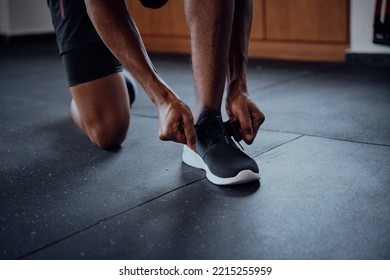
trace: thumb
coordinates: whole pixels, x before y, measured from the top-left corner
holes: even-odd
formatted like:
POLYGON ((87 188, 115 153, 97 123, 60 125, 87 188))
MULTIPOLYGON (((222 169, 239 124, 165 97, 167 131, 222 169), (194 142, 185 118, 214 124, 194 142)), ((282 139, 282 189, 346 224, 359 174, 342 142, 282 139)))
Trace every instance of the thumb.
POLYGON ((253 140, 253 131, 251 119, 249 114, 248 110, 242 110, 244 111, 240 111, 238 115, 241 131, 243 137, 246 143, 251 143, 253 140))

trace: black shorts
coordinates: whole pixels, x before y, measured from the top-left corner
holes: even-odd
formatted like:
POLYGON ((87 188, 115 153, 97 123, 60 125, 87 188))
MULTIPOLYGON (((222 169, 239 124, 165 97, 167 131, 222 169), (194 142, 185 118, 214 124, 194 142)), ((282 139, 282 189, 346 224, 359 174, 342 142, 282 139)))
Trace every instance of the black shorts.
POLYGON ((58 47, 65 66, 69 82, 69 86, 73 86, 98 79, 105 76, 122 71, 122 65, 113 55, 101 40, 88 16, 85 5, 84 0, 47 0, 48 5, 51 13, 53 25, 56 33, 58 47))

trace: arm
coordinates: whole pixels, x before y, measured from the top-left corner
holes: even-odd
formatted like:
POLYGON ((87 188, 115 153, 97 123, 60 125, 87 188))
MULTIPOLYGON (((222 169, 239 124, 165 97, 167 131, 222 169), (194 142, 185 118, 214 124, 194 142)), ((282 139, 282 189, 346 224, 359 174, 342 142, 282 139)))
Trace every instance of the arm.
POLYGON ((253 4, 252 0, 239 0, 235 2, 235 8, 233 26, 229 54, 228 79, 228 90, 226 102, 226 108, 228 116, 232 120, 239 120, 240 124, 240 128, 239 132, 242 138, 246 143, 251 144, 254 140, 257 134, 259 128, 265 119, 263 114, 251 99, 248 93, 246 77, 247 59, 248 53, 249 37, 251 29, 253 4))
POLYGON ((88 14, 96 30, 103 41, 110 50, 117 58, 131 73, 140 84, 151 100, 156 106, 158 110, 159 122, 160 127, 159 136, 161 140, 170 140, 186 144, 190 147, 194 149, 195 139, 193 120, 191 112, 187 105, 182 102, 159 76, 155 70, 148 56, 137 28, 131 16, 128 12, 123 0, 85 0, 85 2, 88 14))

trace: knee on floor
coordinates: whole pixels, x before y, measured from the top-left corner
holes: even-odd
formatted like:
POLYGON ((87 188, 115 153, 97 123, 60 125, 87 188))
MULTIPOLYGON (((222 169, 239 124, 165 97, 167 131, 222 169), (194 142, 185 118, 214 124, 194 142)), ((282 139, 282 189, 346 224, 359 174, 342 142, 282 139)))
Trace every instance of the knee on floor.
POLYGON ((98 146, 103 149, 113 149, 117 148, 122 144, 126 137, 129 125, 129 121, 123 120, 118 121, 107 121, 95 122, 87 128, 88 135, 92 142, 98 146))

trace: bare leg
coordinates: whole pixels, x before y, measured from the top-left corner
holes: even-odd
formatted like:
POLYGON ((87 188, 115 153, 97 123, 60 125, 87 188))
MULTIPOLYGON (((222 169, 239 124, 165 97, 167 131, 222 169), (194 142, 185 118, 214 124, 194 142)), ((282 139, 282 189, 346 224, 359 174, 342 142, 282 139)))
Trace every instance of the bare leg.
POLYGON ((75 86, 70 88, 73 98, 71 105, 71 113, 74 121, 89 137, 92 142, 102 148, 107 149, 118 147, 125 139, 129 125, 130 119, 130 114, 129 99, 124 79, 121 73, 117 73, 92 81, 75 86))
MULTIPOLYGON (((260 179, 256 162, 237 148, 227 134, 223 125, 216 125, 218 120, 216 115, 212 113, 208 114, 198 122, 200 116, 205 110, 214 109, 220 112, 228 69, 228 65, 232 67, 229 71, 229 81, 240 80, 235 76, 244 76, 243 80, 246 84, 246 70, 247 46, 246 42, 234 42, 231 40, 249 40, 231 32, 241 32, 241 26, 233 26, 233 22, 244 23, 244 19, 240 18, 243 14, 236 15, 235 8, 242 0, 219 1, 215 0, 185 0, 185 7, 186 15, 191 37, 192 54, 196 101, 194 118, 200 126, 204 124, 204 129, 196 129, 197 141, 196 151, 191 151, 185 147, 183 153, 183 161, 193 167, 205 169, 207 178, 214 183, 220 185, 243 183, 260 179)), ((235 107, 231 116, 235 117, 234 112, 248 117, 249 99, 240 90, 233 98, 229 98, 230 103, 227 105, 227 109, 235 107)), ((249 118, 242 121, 250 122, 249 118)), ((237 117, 240 122, 241 127, 241 118, 237 117)))
POLYGON ((235 2, 234 18, 230 43, 229 57, 228 80, 229 91, 234 91, 237 87, 242 91, 247 91, 246 73, 249 39, 251 29, 253 9, 253 0, 239 0, 235 2))
POLYGON ((247 87, 247 82, 246 75, 249 38, 251 28, 253 8, 253 4, 252 0, 239 0, 235 2, 234 19, 229 54, 228 89, 226 103, 226 108, 228 115, 231 120, 239 120, 240 124, 240 133, 243 140, 250 145, 254 140, 260 126, 264 121, 264 115, 258 108, 254 102, 250 99, 247 87))
POLYGON ((233 19, 234 7, 234 0, 219 1, 201 0, 185 0, 185 12, 191 36, 192 56, 192 61, 194 76, 196 101, 195 105, 194 118, 196 121, 201 113, 208 109, 215 109, 220 111, 224 90, 227 72, 227 66, 233 19))

